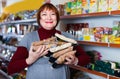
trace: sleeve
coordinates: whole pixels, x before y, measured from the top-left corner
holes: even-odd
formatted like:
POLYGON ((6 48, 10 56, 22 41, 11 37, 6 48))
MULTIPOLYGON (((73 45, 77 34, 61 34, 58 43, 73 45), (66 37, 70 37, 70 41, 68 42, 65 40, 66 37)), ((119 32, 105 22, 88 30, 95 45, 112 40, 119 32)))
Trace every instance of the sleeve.
POLYGON ((10 62, 8 66, 8 74, 11 75, 14 73, 20 72, 22 70, 26 67, 28 66, 26 62, 26 58, 28 57, 28 52, 26 48, 24 47, 18 47, 10 62))
POLYGON ((84 66, 90 63, 90 58, 86 53, 81 46, 76 46, 75 48, 77 51, 76 55, 78 58, 78 65, 84 66))
POLYGON ((18 45, 17 49, 9 63, 8 68, 8 74, 11 75, 14 73, 20 72, 22 70, 26 67, 28 66, 26 62, 26 58, 28 57, 28 49, 29 51, 28 42, 30 40, 26 40, 28 39, 28 34, 26 34, 21 40, 18 45))

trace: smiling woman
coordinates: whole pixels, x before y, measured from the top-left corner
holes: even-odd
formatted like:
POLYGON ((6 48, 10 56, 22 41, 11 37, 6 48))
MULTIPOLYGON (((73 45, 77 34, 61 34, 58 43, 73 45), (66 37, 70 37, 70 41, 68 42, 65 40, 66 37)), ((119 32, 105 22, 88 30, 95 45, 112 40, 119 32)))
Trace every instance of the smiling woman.
MULTIPOLYGON (((33 42, 38 41, 44 40, 52 37, 55 36, 55 33, 64 34, 58 30, 56 30, 56 26, 58 25, 59 19, 59 13, 55 6, 53 4, 49 3, 45 3, 38 9, 37 18, 37 22, 40 27, 37 31, 34 31, 26 34, 20 42, 15 53, 12 58, 8 66, 8 73, 11 74, 18 72, 19 72, 25 68, 28 67, 26 78, 27 79, 70 79, 69 69, 68 64, 77 64, 79 63, 78 60, 79 58, 80 63, 80 65, 85 65, 89 63, 90 59, 80 46, 74 48, 78 51, 75 53, 81 53, 77 55, 79 56, 72 55, 71 54, 69 58, 67 57, 65 57, 65 60, 67 60, 63 63, 64 65, 58 68, 53 69, 52 67, 51 69, 51 64, 49 62, 49 58, 45 58, 44 56, 48 54, 50 49, 49 48, 48 50, 46 45, 40 45, 36 51, 34 51, 32 50, 36 47, 33 44, 33 42), (67 65, 65 65, 66 63, 67 65)), ((68 35, 69 37, 71 36, 69 35, 68 35)))

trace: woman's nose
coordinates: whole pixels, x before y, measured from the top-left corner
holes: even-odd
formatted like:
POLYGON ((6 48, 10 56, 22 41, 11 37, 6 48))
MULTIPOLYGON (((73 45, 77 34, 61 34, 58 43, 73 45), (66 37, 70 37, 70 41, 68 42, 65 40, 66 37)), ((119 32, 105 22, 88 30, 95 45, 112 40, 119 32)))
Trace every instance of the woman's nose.
POLYGON ((47 19, 51 19, 51 15, 49 15, 48 14, 47 19))

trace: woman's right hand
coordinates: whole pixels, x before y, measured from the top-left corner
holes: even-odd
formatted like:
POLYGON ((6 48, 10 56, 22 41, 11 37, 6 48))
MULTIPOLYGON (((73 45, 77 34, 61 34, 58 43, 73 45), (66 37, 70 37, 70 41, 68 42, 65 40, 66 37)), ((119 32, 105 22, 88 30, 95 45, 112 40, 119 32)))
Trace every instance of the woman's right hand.
POLYGON ((38 49, 35 51, 32 50, 36 47, 35 46, 31 46, 30 49, 28 59, 27 57, 26 62, 29 66, 30 65, 35 62, 35 61, 41 57, 46 55, 48 52, 48 48, 46 51, 46 46, 44 45, 40 45, 38 49))

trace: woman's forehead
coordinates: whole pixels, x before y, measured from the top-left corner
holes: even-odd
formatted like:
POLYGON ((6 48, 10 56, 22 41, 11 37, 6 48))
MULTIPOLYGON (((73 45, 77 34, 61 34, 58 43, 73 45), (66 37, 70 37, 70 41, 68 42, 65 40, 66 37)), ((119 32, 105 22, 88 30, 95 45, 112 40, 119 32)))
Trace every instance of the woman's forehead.
POLYGON ((52 7, 44 7, 43 11, 44 10, 50 11, 50 10, 54 11, 56 10, 52 7))
POLYGON ((54 10, 46 8, 46 10, 45 8, 42 12, 46 11, 55 12, 54 10))

